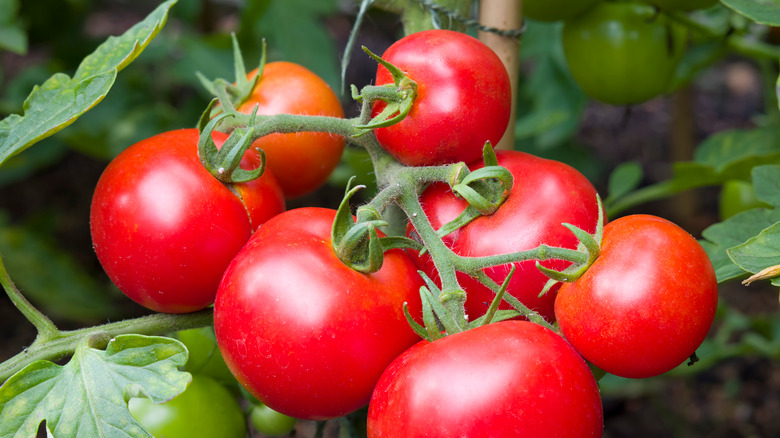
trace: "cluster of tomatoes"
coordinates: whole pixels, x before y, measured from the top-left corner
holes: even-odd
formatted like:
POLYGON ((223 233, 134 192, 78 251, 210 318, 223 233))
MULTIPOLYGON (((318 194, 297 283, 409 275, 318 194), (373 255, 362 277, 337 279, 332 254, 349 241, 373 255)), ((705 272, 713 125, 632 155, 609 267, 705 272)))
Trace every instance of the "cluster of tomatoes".
POLYGON ((528 0, 523 2, 523 11, 526 16, 538 21, 563 21, 563 48, 570 71, 575 80, 589 97, 611 104, 624 105, 640 103, 670 91, 677 66, 685 51, 687 35, 686 28, 669 17, 666 12, 688 11, 710 7, 716 4, 718 0, 644 0, 640 2, 600 0, 587 0, 576 2, 557 0, 528 0))
MULTIPOLYGON (((710 328, 717 303, 717 286, 710 261, 700 245, 679 227, 661 218, 643 215, 622 217, 600 228, 597 192, 585 177, 568 165, 516 151, 499 151, 497 161, 513 175, 514 188, 497 212, 476 219, 442 238, 452 253, 475 258, 521 251, 545 245, 576 250, 580 241, 562 222, 599 236, 601 253, 582 276, 538 296, 548 280, 530 260, 486 268, 486 275, 499 284, 515 268, 505 292, 547 319, 547 326, 521 320, 506 320, 455 333, 434 341, 420 340, 403 313, 422 321, 421 270, 437 282, 437 262, 429 255, 398 248, 385 251, 382 267, 373 273, 357 272, 337 257, 331 236, 336 210, 308 207, 284 211, 284 196, 296 196, 318 187, 338 161, 344 139, 334 135, 306 133, 276 134, 257 140, 269 163, 263 176, 251 182, 226 185, 215 180, 197 161, 198 131, 182 130, 157 135, 128 148, 110 164, 97 185, 92 207, 91 225, 95 250, 106 272, 125 294, 142 305, 159 312, 191 312, 213 304, 216 341, 229 371, 252 396, 273 410, 297 419, 324 420, 344 416, 368 404, 368 436, 602 436, 603 414, 597 383, 587 361, 607 372, 628 377, 647 377, 668 371, 692 355, 710 328), (547 327, 558 323, 560 334, 547 327)), ((500 140, 509 120, 509 78, 499 58, 480 41, 459 32, 436 30, 412 34, 398 41, 382 56, 417 84, 415 103, 408 115, 396 124, 374 130, 377 140, 397 161, 409 166, 434 166, 464 161, 472 171, 480 168, 483 144, 500 140)), ((337 100, 324 83, 300 66, 270 63, 242 112, 259 105, 258 114, 289 113, 343 117, 337 100), (278 92, 312 86, 298 97, 278 92), (309 103, 306 108, 286 103, 286 99, 309 103), (274 81, 301 81, 292 87, 274 81)), ((467 204, 444 182, 427 185, 418 198, 425 215, 436 230, 459 215, 467 204)), ((483 283, 463 274, 457 280, 466 293, 465 312, 472 321, 484 314, 494 295, 483 283)), ((394 83, 389 71, 380 65, 375 84, 394 83)), ((542 262, 547 269, 564 270, 570 262, 554 260, 542 262)), ((259 157, 249 150, 242 167, 257 167, 259 157)), ((213 134, 217 145, 226 140, 222 134, 213 134)))

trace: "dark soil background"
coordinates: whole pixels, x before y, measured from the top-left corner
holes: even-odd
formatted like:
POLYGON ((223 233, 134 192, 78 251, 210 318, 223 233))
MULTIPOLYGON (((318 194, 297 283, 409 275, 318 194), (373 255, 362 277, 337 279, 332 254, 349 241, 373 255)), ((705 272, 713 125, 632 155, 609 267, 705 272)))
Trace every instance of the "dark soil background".
MULTIPOLYGON (((604 391, 605 437, 615 438, 632 437, 780 437, 780 363, 772 358, 750 356, 730 358, 686 376, 666 376, 639 383, 625 382, 604 391)), ((646 173, 645 184, 664 180, 670 176, 669 161, 689 159, 693 150, 672 150, 671 136, 682 131, 690 136, 693 145, 713 132, 734 128, 754 127, 753 117, 762 110, 764 95, 759 69, 747 59, 729 58, 707 71, 689 88, 673 96, 662 97, 628 109, 593 103, 586 109, 576 141, 605 166, 604 176, 617 164, 629 160, 639 160, 646 173)), ((94 185, 107 163, 71 150, 57 165, 42 169, 34 178, 0 188, 0 209, 7 212, 12 223, 44 209, 55 207, 66 213, 58 217, 52 236, 62 247, 71 249, 75 258, 98 276, 103 275, 91 250, 88 224, 90 199, 94 185)), ((633 210, 663 216, 680 224, 696 236, 707 226, 718 221, 717 201, 718 187, 686 192, 669 200, 640 206, 633 210)), ((751 316, 778 317, 778 290, 757 284, 747 288, 737 284, 726 284, 721 287, 721 302, 751 316)), ((34 340, 35 331, 6 297, 0 300, 0 361, 15 355, 34 340)), ((302 205, 337 206, 343 192, 341 187, 327 186, 314 194, 290 203, 290 207, 302 205)), ((27 58, 4 55, 0 60, 6 75, 42 53, 34 52, 27 58)), ((369 83, 374 67, 356 65, 348 82, 369 83)), ((334 36, 343 41, 349 29, 351 16, 333 18, 334 36)), ((365 31, 376 47, 389 44, 391 32, 381 28, 377 31, 365 31)), ((294 437, 313 437, 315 424, 301 421, 294 437)), ((127 316, 140 315, 146 311, 128 302, 124 305, 127 316)), ((113 16, 113 20, 102 21, 124 28, 123 16, 113 16)), ((337 423, 326 426, 326 436, 337 436, 337 423)), ((75 328, 81 324, 71 321, 56 321, 64 328, 75 328)), ((605 178, 594 182, 601 191, 605 189, 605 178)))

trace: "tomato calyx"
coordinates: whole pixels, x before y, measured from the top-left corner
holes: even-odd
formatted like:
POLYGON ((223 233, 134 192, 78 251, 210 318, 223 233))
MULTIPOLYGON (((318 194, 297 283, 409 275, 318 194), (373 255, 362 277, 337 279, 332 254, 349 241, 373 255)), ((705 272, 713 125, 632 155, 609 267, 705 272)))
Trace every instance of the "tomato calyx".
POLYGON ((345 195, 338 208, 331 232, 331 239, 334 251, 339 259, 346 265, 359 272, 370 273, 378 271, 383 265, 385 251, 397 248, 408 248, 421 249, 421 245, 411 239, 398 236, 379 236, 378 228, 388 225, 376 208, 371 205, 365 205, 358 208, 356 212, 356 219, 352 216, 349 201, 356 192, 366 187, 362 185, 352 186, 354 177, 349 180, 347 185, 345 195))
POLYGON ((264 151, 257 149, 261 159, 261 165, 254 169, 243 169, 240 164, 245 153, 251 146, 255 138, 254 133, 255 129, 251 122, 247 128, 236 128, 219 148, 212 138, 212 133, 222 120, 233 116, 226 113, 220 114, 210 120, 208 115, 217 101, 215 98, 204 112, 199 122, 200 137, 198 144, 198 156, 202 165, 218 180, 226 184, 243 183, 259 178, 264 173, 266 161, 264 151))
POLYGON ((361 113, 365 115, 370 115, 374 102, 383 101, 384 108, 366 123, 355 125, 355 128, 362 130, 361 135, 374 129, 390 126, 399 122, 405 118, 411 110, 417 94, 417 83, 406 75, 402 70, 378 56, 364 46, 362 48, 366 53, 389 71, 393 77, 394 83, 380 86, 369 85, 362 88, 359 93, 355 85, 351 85, 352 98, 363 105, 361 113))
POLYGON ((560 282, 572 282, 580 278, 595 261, 601 253, 601 244, 603 239, 604 217, 603 205, 600 198, 597 194, 598 210, 598 220, 595 233, 591 234, 580 228, 570 224, 565 223, 561 224, 568 229, 576 236, 579 241, 577 251, 586 255, 587 257, 585 261, 581 263, 574 263, 562 270, 558 271, 544 267, 538 260, 536 263, 536 267, 549 278, 539 295, 540 296, 544 295, 556 284, 560 282))
POLYGON ((249 99, 253 90, 261 79, 266 61, 266 41, 262 38, 261 51, 261 57, 257 69, 257 74, 250 80, 247 76, 247 72, 236 36, 233 32, 231 35, 233 48, 235 81, 231 83, 222 78, 210 80, 198 71, 196 75, 200 81, 202 86, 214 96, 218 96, 220 103, 220 107, 211 106, 208 112, 213 116, 223 111, 228 112, 234 112, 237 107, 249 99), (215 114, 210 113, 213 109, 215 114))
POLYGON ((513 184, 513 177, 507 169, 498 165, 497 158, 490 142, 486 142, 483 151, 483 159, 486 166, 471 172, 462 172, 457 175, 457 180, 449 183, 455 195, 466 200, 469 204, 458 217, 442 226, 437 232, 439 237, 443 237, 483 215, 491 215, 500 207, 510 194, 513 184))

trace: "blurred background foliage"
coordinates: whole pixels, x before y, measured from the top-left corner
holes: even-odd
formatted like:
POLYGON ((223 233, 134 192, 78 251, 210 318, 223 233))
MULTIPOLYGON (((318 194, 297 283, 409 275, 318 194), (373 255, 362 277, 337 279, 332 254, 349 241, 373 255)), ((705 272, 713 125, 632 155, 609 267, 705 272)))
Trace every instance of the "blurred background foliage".
MULTIPOLYGON (((13 279, 30 300, 66 329, 146 313, 119 293, 103 273, 91 249, 88 223, 91 192, 107 162, 130 144, 163 131, 194 126, 210 98, 194 74, 233 79, 230 32, 237 34, 248 68, 259 60, 262 39, 267 40, 269 61, 284 60, 300 63, 324 78, 334 90, 341 90, 339 63, 360 2, 350 0, 178 0, 163 31, 136 61, 122 72, 105 100, 73 125, 9 160, 0 170, 0 252, 13 279)), ((735 179, 750 183, 752 166, 780 161, 777 101, 771 85, 777 78, 777 62, 726 54, 709 40, 695 41, 680 67, 675 94, 630 107, 616 107, 589 100, 571 78, 561 46, 561 24, 529 21, 522 41, 515 148, 570 163, 591 179, 617 215, 644 211, 669 218, 699 237, 704 229, 719 221, 719 186, 735 179)), ((714 332, 700 350, 701 363, 693 367, 684 366, 661 378, 633 381, 609 377, 602 381, 609 436, 769 436, 780 431, 777 421, 764 417, 780 408, 780 329, 777 288, 764 284, 746 289, 733 280, 721 286, 721 304, 714 332)), ((30 90, 57 72, 72 73, 82 59, 110 35, 118 35, 149 13, 160 2, 147 0, 0 0, 0 116, 19 112, 30 90)), ((346 84, 365 85, 372 82, 376 66, 359 48, 362 44, 381 54, 401 33, 401 23, 396 15, 372 9, 361 27, 346 75, 346 84)), ((356 173, 362 183, 371 184, 370 164, 364 152, 348 148, 330 184, 306 198, 289 201, 289 207, 305 205, 337 206, 348 178, 356 173)), ((0 361, 13 355, 33 334, 5 300, 0 313, 0 334, 9 342, 0 349, 0 361)), ((341 96, 347 116, 355 115, 357 108, 347 94, 341 96)), ((724 10, 716 8, 709 18, 714 23, 724 20, 724 10)), ((773 39, 772 28, 757 32, 760 38, 773 39)))

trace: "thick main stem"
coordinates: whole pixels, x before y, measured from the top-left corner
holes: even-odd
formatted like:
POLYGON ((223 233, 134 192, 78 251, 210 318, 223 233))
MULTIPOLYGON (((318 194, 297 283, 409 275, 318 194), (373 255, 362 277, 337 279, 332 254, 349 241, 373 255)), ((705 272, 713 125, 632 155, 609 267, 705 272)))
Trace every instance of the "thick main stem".
POLYGON ((30 346, 20 353, 0 364, 0 382, 4 382, 11 376, 29 364, 38 360, 58 360, 71 355, 83 340, 101 335, 106 341, 118 335, 127 334, 162 335, 181 330, 207 326, 213 323, 213 313, 211 309, 207 309, 189 314, 154 314, 142 317, 76 330, 58 332, 57 336, 46 339, 38 339, 30 346))

